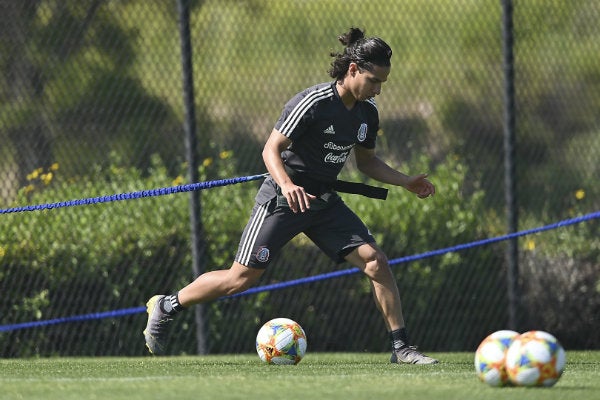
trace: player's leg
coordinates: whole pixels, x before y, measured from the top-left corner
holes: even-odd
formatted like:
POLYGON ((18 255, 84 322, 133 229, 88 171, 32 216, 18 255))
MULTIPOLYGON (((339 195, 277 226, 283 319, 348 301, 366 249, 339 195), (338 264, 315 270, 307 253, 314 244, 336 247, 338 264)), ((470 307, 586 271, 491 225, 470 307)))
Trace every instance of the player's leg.
POLYGON ((357 215, 342 202, 318 213, 318 220, 304 233, 328 255, 334 260, 339 262, 345 260, 359 267, 370 278, 375 303, 382 315, 391 339, 393 351, 391 361, 395 363, 413 363, 426 364, 437 363, 437 361, 418 352, 415 347, 410 346, 406 332, 399 292, 394 276, 389 266, 387 258, 381 249, 376 245, 375 240, 367 228, 357 215))
POLYGON ((275 198, 274 200, 263 204, 256 204, 240 240, 235 260, 229 269, 206 272, 178 292, 167 296, 161 295, 154 296, 147 302, 148 321, 144 333, 146 344, 150 352, 157 355, 164 354, 169 332, 168 326, 177 313, 192 305, 209 301, 245 290, 257 282, 269 264, 272 257, 288 241, 299 232, 306 217, 293 213, 288 209, 282 209, 277 207, 275 198))
POLYGON ((405 328, 405 324, 403 316, 400 295, 397 285, 388 263, 386 256, 378 247, 375 243, 367 243, 359 246, 345 257, 347 261, 354 265, 359 267, 367 276, 370 279, 374 298, 377 307, 382 314, 385 324, 389 331, 392 331, 405 328))
MULTIPOLYGON (((186 308, 195 304, 212 300, 241 291, 255 283, 263 273, 263 269, 251 268, 239 262, 237 258, 228 270, 218 270, 206 272, 179 291, 170 295, 155 295, 146 303, 148 316, 147 324, 143 332, 147 348, 152 354, 159 355, 164 354, 170 331, 169 326, 175 315, 186 308)), ((268 212, 268 204, 260 205, 256 204, 252 211, 250 218, 240 240, 238 251, 238 257, 241 249, 245 247, 247 242, 253 239, 252 232, 260 232, 260 228, 268 212)))
POLYGON ((357 247, 345 257, 347 261, 359 267, 369 278, 371 282, 375 302, 383 317, 390 336, 392 347, 391 363, 426 364, 434 364, 438 361, 419 352, 415 347, 410 345, 405 325, 399 291, 397 285, 386 256, 375 243, 366 243, 357 247))
POLYGON ((235 261, 229 269, 206 272, 178 292, 178 296, 179 304, 186 308, 192 305, 205 302, 244 291, 254 285, 260 278, 264 272, 264 269, 250 268, 235 261))
POLYGON ((164 354, 169 334, 168 326, 176 314, 186 308, 196 304, 205 302, 246 290, 256 282, 265 271, 261 269, 249 268, 235 261, 229 269, 210 271, 201 275, 178 292, 171 295, 154 295, 147 303, 148 321, 144 333, 147 348, 152 354, 159 355, 164 354))

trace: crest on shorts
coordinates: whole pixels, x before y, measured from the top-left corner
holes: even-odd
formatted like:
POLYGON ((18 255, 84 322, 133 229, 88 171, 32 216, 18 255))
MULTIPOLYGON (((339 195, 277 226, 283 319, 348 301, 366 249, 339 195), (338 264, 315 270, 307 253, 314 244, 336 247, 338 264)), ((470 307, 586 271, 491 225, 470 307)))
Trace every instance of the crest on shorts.
POLYGON ((263 263, 267 261, 268 261, 270 254, 270 250, 266 247, 261 247, 257 252, 256 257, 259 262, 263 263))
POLYGON ((366 123, 362 123, 359 128, 357 138, 359 142, 363 142, 366 138, 367 136, 368 126, 366 123))

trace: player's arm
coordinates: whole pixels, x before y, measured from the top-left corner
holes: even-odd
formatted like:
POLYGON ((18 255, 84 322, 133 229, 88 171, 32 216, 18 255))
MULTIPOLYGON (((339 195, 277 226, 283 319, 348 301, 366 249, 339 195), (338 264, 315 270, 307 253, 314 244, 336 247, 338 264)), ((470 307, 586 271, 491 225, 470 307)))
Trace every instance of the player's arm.
POLYGON ((289 176, 286 172, 281 157, 281 153, 291 144, 291 140, 277 130, 273 129, 263 149, 262 156, 266 167, 271 176, 281 188, 283 194, 286 198, 290 207, 293 212, 303 212, 310 208, 310 200, 317 198, 314 196, 305 192, 304 188, 294 184, 289 176))
POLYGON ((374 149, 368 149, 361 146, 355 146, 354 150, 357 167, 361 172, 375 180, 385 183, 403 187, 408 190, 416 194, 420 198, 424 198, 435 194, 435 186, 427 179, 427 174, 422 174, 411 176, 406 175, 399 171, 395 170, 377 156, 374 149))

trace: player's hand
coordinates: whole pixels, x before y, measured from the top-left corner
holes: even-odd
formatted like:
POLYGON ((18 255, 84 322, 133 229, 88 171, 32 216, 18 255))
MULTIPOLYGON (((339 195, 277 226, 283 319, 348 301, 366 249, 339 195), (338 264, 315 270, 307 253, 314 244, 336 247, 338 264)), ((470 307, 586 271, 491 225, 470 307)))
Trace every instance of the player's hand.
POLYGON ((295 213, 299 212, 304 212, 310 208, 310 201, 316 199, 316 196, 310 194, 306 192, 303 187, 292 184, 282 187, 282 193, 286 198, 289 206, 291 210, 295 213))
POLYGON ((428 175, 426 174, 422 174, 414 176, 410 176, 406 185, 405 186, 406 189, 416 194, 419 198, 423 199, 435 194, 435 187, 430 181, 426 179, 428 175))

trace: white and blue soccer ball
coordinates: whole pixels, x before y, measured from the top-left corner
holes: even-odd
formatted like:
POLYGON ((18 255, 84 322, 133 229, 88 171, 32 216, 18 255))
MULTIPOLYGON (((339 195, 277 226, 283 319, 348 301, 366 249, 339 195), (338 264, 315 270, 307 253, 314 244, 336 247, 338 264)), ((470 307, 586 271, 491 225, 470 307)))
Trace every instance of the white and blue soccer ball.
POLYGON ((265 323, 258 332, 256 339, 256 348, 258 355, 263 362, 270 364, 298 364, 305 355, 307 347, 307 342, 305 333, 301 326, 296 322, 287 318, 275 318, 265 323))
POLYGON ((500 387, 508 384, 509 380, 505 366, 505 360, 507 352, 514 339, 518 337, 520 333, 510 330, 499 330, 489 335, 481 342, 476 351, 474 361, 476 373, 479 379, 483 382, 494 387, 500 387))
POLYGON ((543 386, 547 387, 552 386, 558 381, 564 371, 566 360, 566 354, 563 347, 553 335, 543 331, 536 330, 526 332, 517 337, 510 346, 507 352, 506 359, 506 370, 511 383, 518 386, 543 386))

